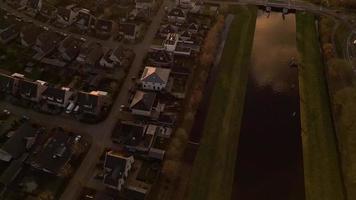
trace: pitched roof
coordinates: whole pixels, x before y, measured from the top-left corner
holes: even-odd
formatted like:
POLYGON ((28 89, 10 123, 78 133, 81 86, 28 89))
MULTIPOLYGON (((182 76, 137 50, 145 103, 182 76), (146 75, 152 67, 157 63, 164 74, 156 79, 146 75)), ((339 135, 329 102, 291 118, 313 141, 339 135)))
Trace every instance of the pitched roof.
POLYGON ((6 40, 12 37, 13 36, 17 36, 19 34, 18 27, 14 26, 11 26, 11 27, 4 31, 0 33, 0 35, 1 39, 6 40))
POLYGON ((119 183, 119 179, 123 178, 127 163, 127 159, 131 156, 125 155, 114 152, 108 152, 106 155, 105 159, 104 168, 109 173, 105 175, 104 179, 104 183, 112 186, 117 187, 119 183))
POLYGON ((196 30, 196 32, 199 28, 199 25, 195 23, 190 23, 188 27, 189 30, 196 30))
POLYGON ((133 56, 133 52, 131 50, 127 49, 123 48, 125 47, 120 46, 120 47, 115 48, 112 53, 115 56, 119 59, 122 58, 131 58, 133 56))
POLYGON ((27 7, 34 9, 37 9, 41 0, 28 0, 27 5, 27 7))
POLYGON ((37 26, 32 24, 28 24, 28 25, 23 26, 21 30, 21 36, 24 41, 30 45, 34 44, 35 43, 38 36, 42 31, 44 31, 43 29, 37 26))
POLYGON ((124 33, 126 35, 134 36, 135 35, 136 27, 137 25, 134 23, 121 23, 120 26, 120 31, 124 33))
POLYGON ((65 98, 66 94, 67 91, 61 88, 48 87, 43 93, 42 96, 47 98, 48 101, 50 101, 58 103, 64 103, 65 98))
POLYGON ((57 15, 59 16, 66 21, 69 21, 72 10, 67 8, 62 7, 58 7, 60 8, 57 8, 57 15))
POLYGON ((173 62, 173 58, 172 57, 167 51, 163 50, 159 50, 154 52, 153 52, 149 54, 149 59, 153 61, 154 62, 165 63, 169 63, 173 62))
POLYGON ((29 138, 36 137, 36 129, 29 123, 25 123, 20 126, 10 138, 1 148, 4 151, 11 155, 15 159, 22 155, 22 154, 26 152, 27 148, 28 140, 29 138))
POLYGON ((0 73, 0 91, 8 91, 8 92, 12 91, 15 80, 13 77, 5 75, 0 73))
POLYGON ((179 8, 173 8, 169 13, 168 15, 170 16, 179 17, 185 17, 185 14, 183 10, 179 8))
POLYGON ((75 23, 85 26, 89 26, 91 15, 88 13, 84 11, 79 11, 79 13, 77 17, 77 22, 75 23))
POLYGON ((70 59, 73 59, 79 54, 80 50, 80 46, 82 45, 82 41, 77 39, 73 36, 69 36, 63 40, 59 49, 62 52, 60 53, 64 53, 70 57, 70 59))
POLYGON ((112 135, 113 138, 119 140, 121 144, 122 143, 126 145, 134 146, 138 145, 141 141, 144 135, 146 128, 146 126, 144 125, 137 124, 126 122, 119 122, 116 126, 112 135))
POLYGON ((78 92, 78 98, 77 102, 80 107, 86 110, 94 110, 98 104, 98 97, 99 96, 84 92, 78 92))
POLYGON ((101 45, 97 43, 93 42, 88 42, 83 45, 82 46, 80 50, 80 54, 78 55, 85 57, 85 62, 87 62, 89 64, 95 64, 103 55, 103 50, 101 45))
POLYGON ((170 69, 162 68, 152 67, 146 66, 143 73, 141 79, 142 82, 149 82, 153 83, 166 84, 168 81, 169 76, 170 72, 170 69))
POLYGON ((152 92, 146 92, 138 90, 139 91, 136 91, 135 95, 130 105, 130 108, 133 109, 147 111, 151 111, 152 108, 155 102, 156 96, 156 94, 152 92))
POLYGON ((53 136, 48 139, 45 146, 31 159, 31 165, 37 168, 44 169, 56 174, 59 174, 66 163, 70 160, 72 156, 71 145, 72 145, 71 141, 71 137, 66 133, 56 128, 53 136))
POLYGON ((19 93, 28 97, 29 98, 37 97, 38 84, 37 83, 26 80, 20 79, 19 82, 19 93))
POLYGON ((39 47, 44 52, 46 52, 50 50, 56 46, 62 39, 62 37, 58 34, 55 32, 51 31, 48 31, 44 32, 37 37, 37 41, 39 41, 40 42, 39 47))
POLYGON ((112 31, 113 23, 111 20, 99 19, 98 19, 96 23, 95 28, 100 31, 106 32, 110 32, 112 31))
POLYGON ((178 27, 171 24, 166 24, 168 25, 163 25, 161 29, 160 30, 161 33, 166 34, 173 33, 177 33, 178 29, 178 27))
POLYGON ((3 171, 0 177, 0 183, 5 185, 9 185, 16 177, 19 173, 19 172, 22 168, 23 164, 23 160, 19 159, 11 162, 9 166, 7 167, 5 171, 3 171))

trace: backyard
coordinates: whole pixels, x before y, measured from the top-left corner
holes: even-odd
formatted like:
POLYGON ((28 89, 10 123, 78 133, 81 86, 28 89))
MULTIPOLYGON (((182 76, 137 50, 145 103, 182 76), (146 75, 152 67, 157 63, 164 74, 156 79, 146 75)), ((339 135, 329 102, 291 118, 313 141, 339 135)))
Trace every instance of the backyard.
POLYGON ((340 200, 344 199, 344 195, 340 164, 335 134, 330 110, 330 106, 325 77, 317 30, 315 24, 315 18, 313 15, 304 13, 297 13, 296 17, 297 23, 297 37, 298 49, 301 56, 301 63, 299 67, 299 82, 300 94, 301 116, 302 137, 303 149, 304 172, 306 200, 316 200, 320 199, 327 200, 340 200))
POLYGON ((232 21, 220 63, 220 71, 212 92, 208 114, 204 128, 203 135, 195 161, 190 184, 190 191, 188 197, 189 200, 212 199, 218 199, 225 200, 230 199, 234 177, 235 164, 240 127, 244 104, 244 100, 248 74, 248 69, 253 40, 257 11, 256 7, 235 7, 234 10, 235 17, 232 21))

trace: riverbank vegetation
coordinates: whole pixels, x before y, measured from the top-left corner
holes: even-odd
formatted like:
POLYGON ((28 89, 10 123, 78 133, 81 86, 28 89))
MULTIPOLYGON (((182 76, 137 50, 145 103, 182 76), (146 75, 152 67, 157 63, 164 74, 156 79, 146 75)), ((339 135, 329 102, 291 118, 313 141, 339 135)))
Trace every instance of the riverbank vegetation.
POLYGON ((309 2, 325 6, 330 7, 337 7, 352 8, 356 9, 356 1, 354 0, 308 0, 309 2))
POLYGON ((326 83, 317 29, 316 28, 315 19, 313 15, 304 13, 297 13, 296 17, 297 23, 297 36, 298 48, 301 58, 301 62, 299 68, 299 78, 300 96, 302 137, 305 184, 306 200, 344 200, 344 189, 342 179, 337 145, 330 108, 329 99, 326 83))
POLYGON ((356 77, 351 65, 347 60, 344 53, 347 43, 346 39, 351 32, 346 26, 339 24, 334 33, 333 33, 329 26, 331 19, 322 17, 319 27, 323 46, 328 46, 332 48, 323 48, 324 57, 326 64, 326 73, 332 107, 332 111, 334 119, 335 129, 339 147, 343 174, 346 190, 347 199, 356 199, 356 137, 356 77), (333 43, 335 43, 335 47, 333 48, 333 43))
POLYGON ((203 132, 203 137, 194 164, 192 176, 190 184, 189 200, 229 200, 231 196, 232 187, 234 179, 234 173, 240 127, 244 104, 245 94, 248 76, 248 69, 254 34, 257 12, 257 7, 236 7, 234 10, 235 17, 232 21, 223 52, 220 63, 220 71, 212 92, 208 113, 203 132))

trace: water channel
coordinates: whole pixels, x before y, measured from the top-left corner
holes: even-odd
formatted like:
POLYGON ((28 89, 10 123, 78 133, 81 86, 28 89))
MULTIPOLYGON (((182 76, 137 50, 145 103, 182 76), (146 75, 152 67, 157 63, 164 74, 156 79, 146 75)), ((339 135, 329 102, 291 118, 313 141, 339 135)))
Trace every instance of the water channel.
POLYGON ((235 181, 233 191, 232 200, 305 200, 304 192, 301 135, 299 103, 298 76, 297 68, 289 66, 290 59, 298 57, 296 45, 296 31, 295 18, 294 14, 289 14, 283 19, 281 13, 273 13, 267 18, 266 14, 260 12, 257 20, 247 90, 237 157, 235 173, 235 181))

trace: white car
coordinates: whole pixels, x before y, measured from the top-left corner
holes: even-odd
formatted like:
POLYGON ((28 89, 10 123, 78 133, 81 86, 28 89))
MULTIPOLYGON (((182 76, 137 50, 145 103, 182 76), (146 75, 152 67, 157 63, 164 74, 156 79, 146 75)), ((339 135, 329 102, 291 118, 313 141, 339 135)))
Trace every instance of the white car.
POLYGON ((74 109, 74 113, 78 113, 80 107, 79 106, 78 104, 74 109))
POLYGON ((66 111, 66 113, 69 114, 71 113, 75 106, 75 104, 76 103, 72 102, 67 106, 66 111))
POLYGON ((82 137, 81 135, 77 135, 74 140, 75 142, 79 142, 82 137))

